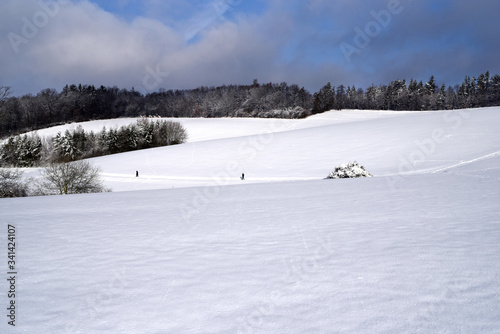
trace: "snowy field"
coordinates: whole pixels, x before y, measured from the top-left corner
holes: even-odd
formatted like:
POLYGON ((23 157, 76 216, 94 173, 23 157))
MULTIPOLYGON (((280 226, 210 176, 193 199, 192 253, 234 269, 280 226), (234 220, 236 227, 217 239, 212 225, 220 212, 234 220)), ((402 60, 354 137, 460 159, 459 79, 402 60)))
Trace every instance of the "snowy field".
MULTIPOLYGON (((352 111, 330 112, 302 120, 222 119, 181 119, 190 137, 187 144, 90 159, 101 168, 106 185, 113 189, 113 193, 0 200, 0 216, 3 233, 0 244, 5 253, 0 301, 5 314, 0 333, 449 333, 499 333, 500 327, 500 134, 500 107, 448 112, 384 112, 352 111), (8 326, 7 224, 16 226, 16 327, 8 326), (364 179, 323 180, 339 164, 356 160, 376 177, 364 179), (245 172, 245 181, 238 179, 245 172)), ((84 123, 84 128, 98 130, 115 122, 135 122, 131 119, 84 123)))

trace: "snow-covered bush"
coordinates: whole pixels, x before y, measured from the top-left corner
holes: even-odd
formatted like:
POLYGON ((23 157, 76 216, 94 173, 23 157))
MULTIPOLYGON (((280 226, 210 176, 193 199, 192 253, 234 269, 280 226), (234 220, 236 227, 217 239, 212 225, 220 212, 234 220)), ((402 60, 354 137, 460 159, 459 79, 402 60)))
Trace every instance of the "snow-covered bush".
POLYGON ((364 167, 359 165, 356 161, 346 164, 342 164, 338 166, 328 175, 328 179, 350 178, 367 177, 372 177, 373 175, 366 171, 364 167))

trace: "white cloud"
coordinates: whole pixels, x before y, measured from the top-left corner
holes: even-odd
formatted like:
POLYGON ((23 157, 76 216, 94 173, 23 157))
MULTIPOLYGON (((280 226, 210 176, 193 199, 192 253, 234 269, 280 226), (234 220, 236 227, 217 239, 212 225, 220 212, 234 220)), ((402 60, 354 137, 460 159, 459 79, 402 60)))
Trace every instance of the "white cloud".
MULTIPOLYGON (((148 66, 153 67, 167 55, 174 53, 186 46, 181 36, 157 20, 138 18, 131 23, 119 19, 87 1, 82 2, 60 5, 56 15, 49 17, 48 23, 36 28, 37 32, 27 36, 23 32, 23 25, 32 25, 36 26, 36 22, 25 24, 26 18, 32 18, 34 13, 44 12, 37 4, 23 8, 12 4, 7 8, 15 19, 8 25, 2 25, 2 34, 14 27, 18 28, 15 33, 22 39, 23 43, 10 45, 9 41, 3 43, 2 61, 15 67, 17 81, 26 83, 34 81, 51 86, 51 82, 66 83, 81 82, 86 83, 123 85, 128 86, 141 82, 148 66)), ((4 66, 1 70, 4 78, 7 70, 4 66)), ((10 71, 9 78, 14 74, 10 71)))
MULTIPOLYGON (((49 87, 60 89, 65 83, 76 83, 114 85, 121 87, 143 86, 144 78, 150 74, 151 69, 169 73, 169 77, 161 79, 161 85, 169 88, 182 88, 229 83, 247 83, 260 74, 272 71, 273 61, 278 53, 276 39, 270 39, 262 29, 266 28, 266 21, 253 22, 243 21, 238 23, 218 21, 205 29, 205 19, 210 21, 217 12, 209 8, 189 22, 200 23, 199 31, 200 37, 196 43, 187 43, 184 38, 183 31, 176 31, 156 19, 138 18, 130 22, 118 18, 87 1, 60 5, 58 13, 25 44, 19 45, 19 52, 15 53, 11 48, 2 54, 3 62, 13 65, 15 75, 14 84, 5 79, 12 80, 14 75, 5 68, 0 69, 3 80, 0 85, 13 85, 24 86, 36 91, 49 87)), ((23 8, 10 3, 9 9, 17 18, 28 17, 41 9, 34 4, 23 8)), ((16 27, 15 20, 7 27, 16 27)), ((23 22, 18 19, 19 31, 23 22)), ((2 32, 7 28, 3 25, 2 32)))
MULTIPOLYGON (((384 10, 387 1, 378 0, 368 5, 363 1, 289 0, 270 0, 261 8, 255 9, 263 3, 252 3, 254 11, 244 11, 246 2, 226 13, 215 7, 216 1, 197 1, 149 0, 140 3, 140 12, 147 16, 123 19, 86 0, 43 0, 45 4, 53 4, 48 14, 36 1, 3 0, 0 5, 0 85, 13 86, 14 94, 35 93, 45 88, 55 88, 59 90, 66 84, 76 83, 115 86, 126 88, 147 86, 152 89, 165 88, 191 88, 203 85, 252 83, 252 80, 297 83, 315 91, 330 80, 335 85, 346 84, 364 87, 371 84, 385 83, 396 78, 408 78, 427 79, 431 72, 437 76, 443 71, 443 78, 448 84, 453 73, 474 75, 489 69, 493 74, 500 71, 495 56, 498 52, 498 39, 493 38, 499 21, 493 18, 500 5, 493 3, 480 7, 457 7, 447 16, 427 10, 435 4, 429 0, 409 3, 404 0, 405 8, 380 35, 373 38, 368 46, 351 64, 347 64, 339 48, 341 41, 353 42, 355 26, 363 26, 371 19, 370 10, 384 10), (475 62, 462 62, 448 71, 450 58, 473 59, 475 62), (419 54, 431 54, 434 61, 420 59, 419 54), (391 59, 407 60, 397 66, 391 59), (465 11, 475 14, 464 21, 465 11), (150 83, 156 80, 157 85, 144 85, 145 79, 150 83)), ((139 6, 135 0, 116 0, 123 6, 139 6)), ((219 0, 234 4, 236 0, 219 0)))

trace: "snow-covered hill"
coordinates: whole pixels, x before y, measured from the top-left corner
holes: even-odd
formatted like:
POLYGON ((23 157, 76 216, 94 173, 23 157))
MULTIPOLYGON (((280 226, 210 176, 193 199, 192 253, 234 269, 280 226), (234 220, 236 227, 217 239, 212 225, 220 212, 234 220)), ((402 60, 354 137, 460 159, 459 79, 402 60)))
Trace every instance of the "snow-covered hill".
POLYGON ((115 191, 157 189, 190 186, 205 186, 239 184, 241 174, 245 173, 246 183, 320 179, 326 177, 335 166, 355 160, 366 167, 368 171, 376 176, 384 176, 390 184, 397 184, 401 174, 442 171, 457 165, 500 154, 500 135, 498 131, 500 108, 479 109, 448 112, 416 113, 396 113, 355 111, 331 112, 303 120, 248 120, 244 119, 182 120, 192 141, 187 144, 128 153, 94 159, 94 163, 101 167, 107 184, 115 191), (135 170, 140 171, 140 179, 135 178, 135 170), (204 136, 208 140, 199 140, 204 136))
MULTIPOLYGON (((332 112, 301 120, 249 120, 245 119, 181 120, 190 134, 190 143, 93 159, 102 169, 105 180, 115 193, 0 200, 0 217, 4 232, 0 248, 6 253, 7 224, 17 226, 17 327, 8 326, 6 317, 0 325, 1 333, 455 333, 495 333, 499 330, 500 274, 500 108, 446 112, 404 113, 353 111, 332 112), (375 177, 363 179, 323 180, 335 166, 357 159, 375 177), (246 181, 238 179, 244 171, 246 181)), ((1 303, 7 306, 8 276, 4 274, 1 303)))

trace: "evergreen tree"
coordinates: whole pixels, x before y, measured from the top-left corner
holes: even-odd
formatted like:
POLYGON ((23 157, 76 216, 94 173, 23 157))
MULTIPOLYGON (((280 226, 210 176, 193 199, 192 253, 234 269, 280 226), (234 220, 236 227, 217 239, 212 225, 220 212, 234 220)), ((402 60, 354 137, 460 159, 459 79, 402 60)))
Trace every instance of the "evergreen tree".
POLYGON ((313 107, 313 113, 318 113, 330 110, 334 108, 335 102, 335 91, 334 93, 335 88, 334 88, 329 81, 320 91, 314 94, 313 107))
POLYGON ((425 85, 425 94, 428 95, 433 95, 436 91, 436 84, 434 76, 432 75, 429 80, 425 85))
POLYGON ((446 87, 444 83, 443 83, 439 91, 438 96, 436 100, 436 110, 443 110, 447 109, 446 102, 446 87))
POLYGON ((335 109, 340 110, 345 109, 346 97, 345 85, 340 85, 337 89, 335 99, 335 109))

